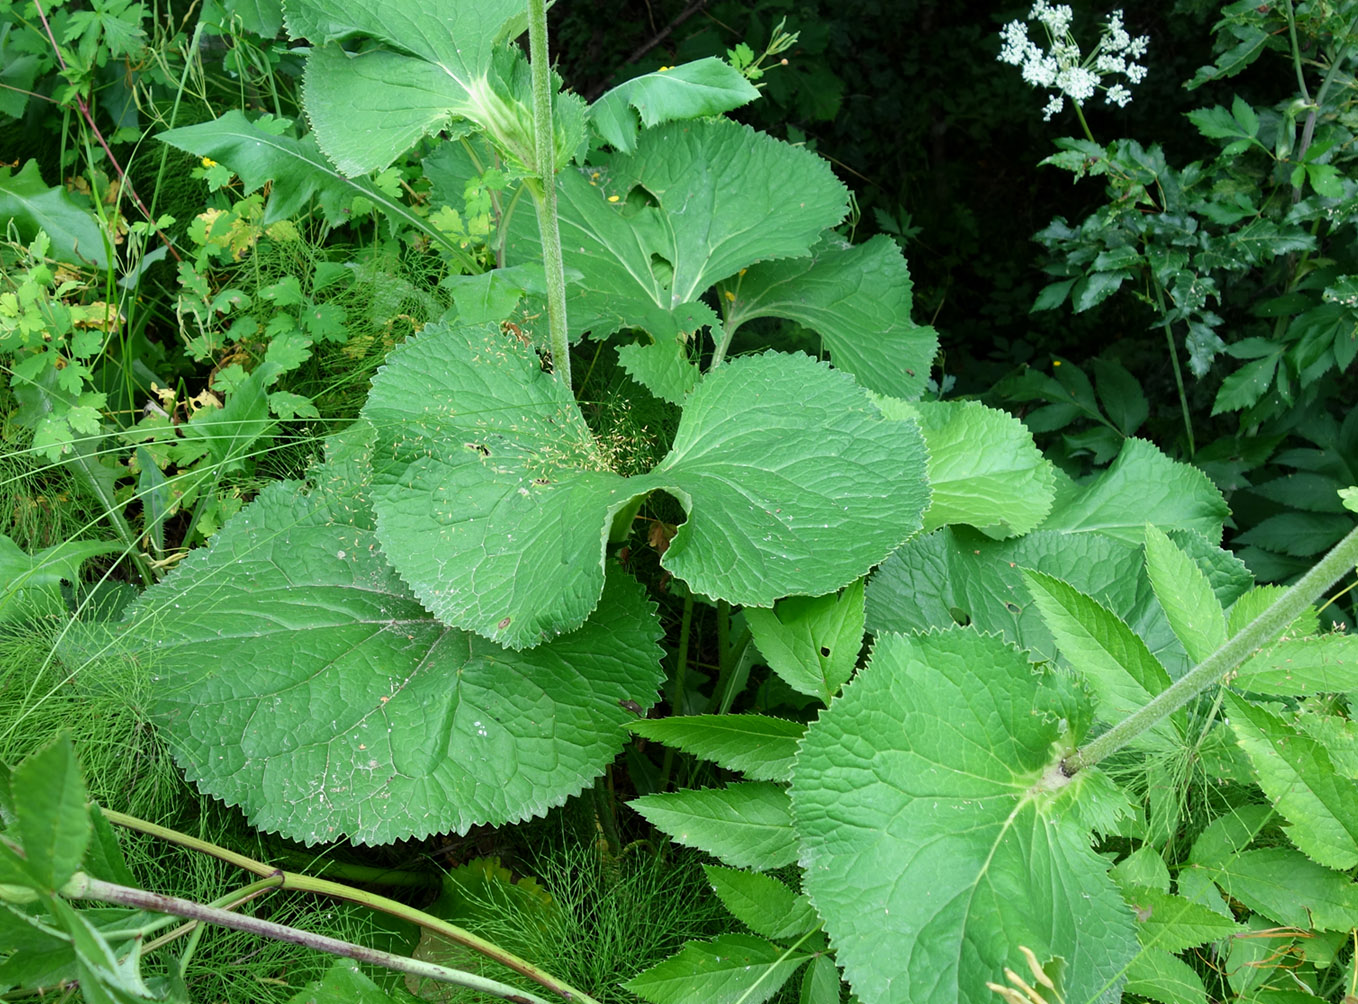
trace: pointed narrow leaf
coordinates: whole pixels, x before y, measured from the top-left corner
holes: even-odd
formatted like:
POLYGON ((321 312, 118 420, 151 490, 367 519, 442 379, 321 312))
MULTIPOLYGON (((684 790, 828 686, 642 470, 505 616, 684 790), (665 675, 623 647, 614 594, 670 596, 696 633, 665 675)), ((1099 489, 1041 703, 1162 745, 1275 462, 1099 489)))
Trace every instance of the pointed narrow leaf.
POLYGON ((804 976, 797 1004, 841 1004, 841 982, 839 972, 831 956, 822 954, 813 959, 804 976))
POLYGON ((1226 618, 1222 606, 1216 598, 1206 577, 1190 558, 1174 544, 1167 535, 1150 523, 1145 528, 1147 571, 1157 596, 1177 636, 1194 662, 1202 662, 1227 640, 1226 618))
POLYGON ((1242 925, 1203 906, 1178 896, 1142 887, 1123 887, 1124 896, 1137 918, 1138 937, 1142 946, 1168 952, 1179 952, 1205 943, 1218 941, 1241 933, 1244 929, 1242 925))
POLYGON ((755 642, 771 667, 793 689, 828 703, 852 674, 863 642, 864 624, 864 585, 860 579, 838 594, 815 597, 789 597, 778 602, 771 610, 747 608, 745 615, 755 642))
POLYGON ((1197 865, 1229 896, 1276 923, 1304 930, 1348 931, 1358 926, 1358 888, 1348 876, 1317 864, 1298 851, 1284 846, 1243 851, 1217 866, 1197 865))
POLYGON ((629 728, 636 734, 669 745, 700 758, 710 760, 729 770, 742 771, 750 780, 788 781, 798 742, 805 731, 805 724, 768 716, 749 714, 725 714, 644 719, 630 724, 629 728))
POLYGON ((711 56, 701 59, 633 78, 609 90, 589 108, 589 118, 601 137, 619 151, 631 153, 636 147, 638 126, 651 127, 665 122, 721 114, 758 99, 759 92, 741 73, 724 61, 711 56))
POLYGON ((1201 979, 1192 967, 1167 951, 1151 950, 1140 953, 1129 965, 1124 992, 1137 995, 1162 1004, 1207 1004, 1207 995, 1201 979))
POLYGON ((761 938, 740 934, 727 934, 708 942, 689 942, 679 953, 636 976, 623 985, 624 989, 656 1004, 758 1004, 772 996, 811 955, 805 952, 790 952, 761 938))
POLYGON ((729 785, 725 788, 695 789, 644 796, 628 803, 650 822, 681 844, 699 848, 736 867, 766 869, 781 867, 797 860, 797 850, 787 792, 784 788, 767 782, 749 781, 729 785))
POLYGON ((1098 717, 1105 722, 1115 722, 1137 710, 1171 684, 1170 676, 1139 637, 1121 619, 1097 602, 1059 579, 1041 572, 1024 569, 1022 573, 1035 602, 1063 655, 1079 671, 1098 697, 1098 717))
POLYGON ((887 418, 914 418, 921 426, 929 452, 928 470, 933 500, 924 520, 926 532, 948 524, 967 524, 996 539, 1031 532, 1049 514, 1055 495, 1055 478, 1052 465, 1038 450, 1027 427, 1015 417, 975 402, 905 402, 880 398, 877 403, 887 418))
POLYGON ((341 456, 316 472, 319 488, 304 496, 296 485, 277 482, 133 607, 123 628, 136 657, 151 662, 161 681, 157 714, 181 765, 203 791, 242 807, 255 825, 309 843, 342 838, 377 843, 529 818, 579 792, 622 748, 629 704, 651 705, 659 682, 658 623, 638 584, 622 575, 610 578, 599 605, 600 619, 529 653, 516 653, 440 624, 422 608, 381 555, 364 502, 350 494, 324 491, 331 480, 346 488, 356 481, 341 456))
POLYGON ((786 939, 817 930, 821 922, 805 896, 794 892, 777 879, 754 872, 704 865, 708 879, 723 904, 735 917, 757 934, 774 939, 786 939))
POLYGON ((1041 961, 1064 958, 1067 1001, 1116 1000, 1123 969, 1137 951, 1133 920, 1077 817, 1086 794, 1081 774, 1066 785, 1052 773, 1061 751, 1080 740, 1089 712, 1066 678, 1040 670, 999 638, 959 629, 919 636, 880 635, 869 664, 809 729, 793 772, 792 798, 806 892, 824 920, 837 956, 856 995, 875 1004, 978 1004, 995 999, 985 985, 1022 964, 1018 946, 1028 946, 1041 961))
POLYGON ((663 566, 704 596, 763 607, 790 593, 822 594, 839 589, 865 573, 919 528, 927 497, 923 443, 913 423, 886 422, 850 378, 804 356, 772 354, 735 359, 708 375, 688 398, 670 453, 651 473, 625 478, 613 472, 565 386, 542 370, 536 354, 494 325, 455 327, 433 324, 393 352, 375 380, 364 414, 379 438, 374 461, 378 535, 389 558, 428 608, 445 622, 520 649, 579 625, 594 608, 602 585, 606 539, 615 515, 652 490, 668 491, 689 513, 662 559, 663 566))
POLYGON ((1252 657, 1238 668, 1233 677, 1233 687, 1242 691, 1283 696, 1300 696, 1321 693, 1337 693, 1350 691, 1358 687, 1358 635, 1334 633, 1317 637, 1285 639, 1270 646, 1252 657))
POLYGON ((1219 542, 1228 510, 1220 492, 1199 469, 1171 460, 1149 442, 1131 437, 1109 469, 1086 485, 1075 485, 1072 481, 1059 486, 1055 506, 1040 528, 1078 533, 1097 531, 1140 545, 1147 521, 1164 530, 1183 528, 1199 531, 1212 542, 1219 542))
POLYGON ((49 891, 59 889, 78 870, 90 840, 91 828, 85 786, 70 738, 63 734, 59 739, 25 759, 12 773, 10 783, 17 821, 10 835, 19 837, 24 850, 26 869, 41 888, 49 891))
POLYGON ((758 317, 785 317, 820 334, 835 366, 854 375, 861 385, 884 395, 913 401, 924 390, 937 348, 937 335, 932 327, 912 321, 912 282, 904 257, 895 242, 881 234, 860 245, 851 246, 835 235, 827 237, 813 248, 810 257, 754 265, 723 286, 730 295, 725 324, 729 329, 758 317))
POLYGON ((1337 773, 1327 751, 1319 742, 1291 727, 1265 709, 1228 692, 1223 695, 1230 724, 1252 764, 1261 788, 1289 824, 1285 831, 1296 846, 1319 864, 1342 871, 1358 866, 1358 783, 1337 773))

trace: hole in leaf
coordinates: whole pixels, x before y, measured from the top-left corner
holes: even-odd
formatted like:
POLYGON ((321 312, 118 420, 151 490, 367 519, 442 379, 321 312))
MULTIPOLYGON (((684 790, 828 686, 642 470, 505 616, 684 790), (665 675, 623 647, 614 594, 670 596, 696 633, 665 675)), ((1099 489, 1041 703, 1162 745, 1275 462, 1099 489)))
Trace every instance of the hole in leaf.
POLYGON ((1006 601, 1005 606, 1009 612, 1016 614, 1021 613, 1021 609, 1016 603, 1006 601))
POLYGON ((951 607, 949 612, 955 623, 961 626, 966 626, 970 624, 971 619, 968 613, 957 607, 951 607))
POLYGON ((829 658, 831 654, 831 650, 825 646, 821 646, 819 651, 822 658, 829 658))

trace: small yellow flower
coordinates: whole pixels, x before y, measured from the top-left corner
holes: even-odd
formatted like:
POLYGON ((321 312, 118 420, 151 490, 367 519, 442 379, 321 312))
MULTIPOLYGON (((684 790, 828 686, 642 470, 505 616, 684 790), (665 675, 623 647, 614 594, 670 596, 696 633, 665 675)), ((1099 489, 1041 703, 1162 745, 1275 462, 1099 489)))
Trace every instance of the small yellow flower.
POLYGON ((1053 360, 1053 365, 1054 367, 1058 367, 1062 364, 1061 360, 1057 359, 1058 360, 1053 360))
POLYGON ((673 68, 670 66, 660 66, 658 71, 663 73, 673 68))
POLYGON ((217 162, 207 157, 203 157, 201 163, 204 168, 211 168, 217 166, 217 162))
POLYGON ((620 197, 616 195, 610 195, 607 200, 611 203, 615 203, 619 201, 620 197))
POLYGON ((729 290, 724 291, 724 295, 728 302, 735 302, 736 298, 735 293, 729 290))

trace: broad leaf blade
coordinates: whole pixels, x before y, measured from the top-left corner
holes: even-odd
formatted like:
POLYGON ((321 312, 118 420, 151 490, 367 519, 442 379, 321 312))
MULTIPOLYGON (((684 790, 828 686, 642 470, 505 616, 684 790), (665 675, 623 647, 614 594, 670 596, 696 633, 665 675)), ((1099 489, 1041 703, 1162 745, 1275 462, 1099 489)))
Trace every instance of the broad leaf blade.
POLYGON ((924 520, 926 532, 950 524, 967 524, 996 539, 1030 532, 1049 514, 1055 495, 1055 479, 1052 465, 1038 450, 1027 427, 1014 417, 976 402, 905 402, 887 398, 877 400, 886 418, 913 418, 920 423, 929 451, 928 471, 933 500, 924 520))
POLYGON ((774 939, 792 938, 817 929, 821 921, 804 895, 797 894, 775 878, 755 872, 738 870, 704 864, 708 879, 723 904, 735 917, 757 934, 774 939))
MULTIPOLYGON (((142 658, 152 661, 162 681, 158 715, 189 778, 204 791, 243 808, 256 826, 309 843, 346 837, 371 844, 541 815, 582 789, 621 748, 631 704, 652 704, 659 677, 656 617, 636 583, 621 575, 611 578, 600 601, 600 619, 531 653, 517 654, 438 623, 423 609, 383 559, 362 501, 347 493, 302 495, 294 484, 278 483, 270 487, 173 575, 143 595, 123 627, 142 658)), ((315 475, 320 484, 353 485, 352 465, 335 459, 315 475)))
POLYGON ((32 241, 41 229, 51 240, 51 253, 58 259, 78 264, 90 264, 100 269, 106 268, 109 262, 103 233, 93 214, 81 206, 61 186, 49 187, 44 183, 36 160, 29 160, 17 174, 12 174, 12 166, 0 166, 0 219, 12 221, 22 241, 32 241))
POLYGON ((1141 544, 1146 522, 1163 529, 1194 529, 1215 543, 1221 540, 1223 523, 1228 511, 1221 494, 1201 471, 1189 465, 1173 461, 1148 442, 1131 437, 1109 469, 1084 486, 1069 482, 1059 486, 1055 506, 1040 528, 1075 533, 1098 532, 1141 544))
POLYGON ((1116 1000, 1122 969, 1137 952, 1133 920, 1076 817, 1083 794, 1080 777, 1063 789, 1046 785, 1056 748, 1079 741, 1087 711, 1062 677, 1040 672, 1018 651, 994 637, 958 630, 920 636, 881 635, 869 664, 809 730, 793 773, 792 796, 806 885, 856 994, 877 1004, 975 1004, 994 999, 986 984, 1020 961, 1019 945, 1030 947, 1040 960, 1064 958, 1067 1000, 1116 1000))
POLYGON ((1157 596, 1177 636, 1194 662, 1201 662, 1227 641, 1227 625, 1221 603, 1216 599, 1208 579, 1194 563, 1169 537, 1156 527, 1147 523, 1145 530, 1147 571, 1157 596))
POLYGON ((1260 785, 1281 815, 1291 824, 1285 830, 1294 844, 1316 862, 1343 872, 1358 865, 1358 783, 1337 773, 1328 753, 1318 741, 1293 729, 1273 714, 1228 692, 1223 695, 1231 726, 1251 762, 1260 785))
POLYGON ((714 57, 708 57, 633 78, 609 90, 590 107, 589 118, 600 136, 617 150, 631 153, 636 147, 638 125, 650 127, 666 122, 721 114, 758 99, 759 92, 742 74, 727 63, 714 57))
POLYGON ((635 734, 669 745, 700 758, 710 760, 727 769, 742 772, 751 780, 786 781, 790 779, 791 768, 798 742, 805 732, 805 724, 767 716, 750 714, 726 714, 722 715, 681 716, 637 721, 628 726, 635 734))
POLYGON ((878 393, 911 401, 922 393, 938 346, 935 329, 912 322, 912 281, 904 258, 894 240, 880 235, 854 247, 835 236, 827 237, 813 248, 810 257, 754 265, 723 286, 730 296, 725 322, 728 329, 759 317, 786 317, 820 334, 835 366, 853 374, 860 384, 878 393))
POLYGON ((1205 872, 1227 895, 1274 922, 1301 930, 1348 931, 1358 926, 1358 887, 1345 875, 1315 863, 1298 851, 1285 847, 1270 847, 1241 852, 1218 864, 1189 865, 1205 872))
POLYGON ((866 572, 918 529, 927 498, 923 444, 913 423, 886 422, 850 378, 806 357, 771 354, 736 359, 708 375, 689 397, 669 454, 652 472, 627 479, 615 473, 560 380, 542 371, 537 355, 494 325, 456 327, 434 324, 393 352, 374 383, 364 414, 377 432, 375 503, 383 549, 420 598, 441 620, 515 647, 532 646, 580 624, 594 607, 602 584, 605 544, 614 515, 648 492, 662 489, 679 499, 689 515, 663 557, 662 565, 704 596, 764 607, 790 593, 822 594, 841 588, 866 572))
POLYGON ((761 938, 740 934, 727 934, 708 942, 689 942, 679 953, 636 976, 623 985, 626 990, 656 1004, 736 1004, 759 1004, 771 997, 811 954, 803 952, 790 952, 761 938))
POLYGON ((1125 621, 1175 678, 1191 666, 1155 597, 1145 572, 1141 547, 1097 533, 1075 535, 1038 531, 1007 541, 993 541, 967 528, 948 528, 909 541, 880 566, 866 589, 867 630, 903 632, 970 623, 983 632, 998 632, 1043 658, 1058 659, 1060 650, 1025 587, 1020 569, 1030 568, 1058 577, 1099 602, 1125 621))
POLYGON ((699 848, 738 868, 770 869, 790 864, 797 859, 796 837, 792 827, 791 809, 786 789, 767 782, 749 781, 732 784, 724 788, 694 789, 644 796, 628 803, 650 822, 681 844, 699 848))
POLYGON ((819 698, 826 705, 852 674, 863 642, 864 624, 864 586, 860 579, 841 593, 816 597, 789 597, 778 602, 771 610, 747 608, 745 616, 755 642, 771 667, 795 691, 819 698))

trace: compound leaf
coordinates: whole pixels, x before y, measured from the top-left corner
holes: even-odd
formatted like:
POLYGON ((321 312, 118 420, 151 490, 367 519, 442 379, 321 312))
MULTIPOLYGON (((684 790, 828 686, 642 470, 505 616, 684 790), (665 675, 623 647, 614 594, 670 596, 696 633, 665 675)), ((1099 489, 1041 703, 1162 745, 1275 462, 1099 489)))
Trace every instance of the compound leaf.
POLYGON ((520 649, 580 625, 594 608, 602 586, 606 542, 614 516, 651 490, 668 491, 689 513, 662 559, 663 566, 704 596, 764 607, 790 593, 826 594, 862 575, 918 529, 928 496, 923 443, 913 423, 886 422, 850 378, 802 355, 769 354, 735 359, 707 376, 689 396, 669 454, 652 472, 627 478, 613 472, 565 386, 541 368, 537 355, 494 325, 453 327, 435 323, 393 352, 375 381, 364 414, 376 431, 374 498, 383 549, 426 606, 445 622, 520 649))
POLYGON ((790 787, 806 891, 823 919, 838 958, 857 996, 882 1004, 979 1004, 994 998, 985 985, 1021 962, 1019 946, 1029 947, 1042 962, 1064 959, 1066 1000, 1117 1000, 1123 968, 1138 951, 1133 921, 1080 819, 1085 782, 1059 775, 1060 750, 1081 739, 1089 709, 1067 678, 1035 668, 1020 651, 995 637, 956 628, 939 634, 880 636, 869 664, 808 730, 790 787))
POLYGON ((735 917, 756 933, 766 937, 778 939, 794 937, 818 929, 821 921, 804 895, 795 893, 779 880, 759 873, 704 864, 708 879, 723 904, 735 917))
POLYGON ((1262 789, 1289 824, 1285 831, 1296 846, 1318 863, 1344 872, 1358 864, 1358 784, 1337 772, 1325 747, 1315 739, 1296 730, 1265 709, 1228 692, 1223 694, 1231 728, 1248 756, 1262 789))

